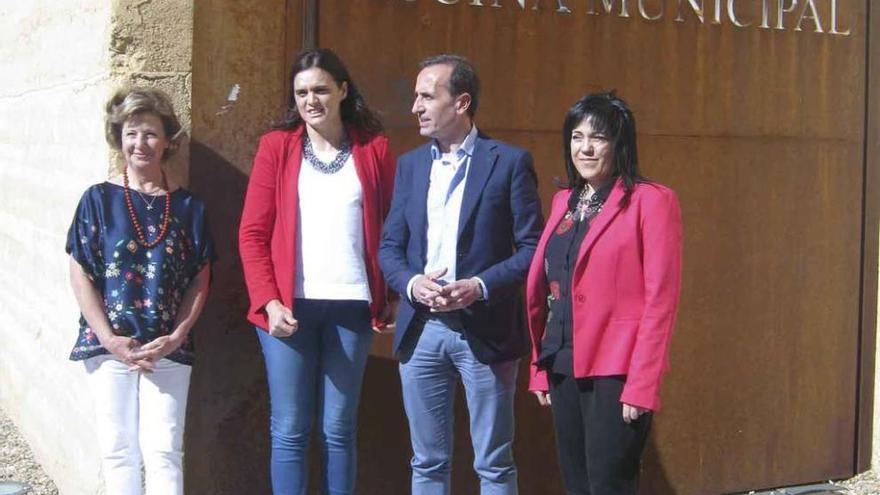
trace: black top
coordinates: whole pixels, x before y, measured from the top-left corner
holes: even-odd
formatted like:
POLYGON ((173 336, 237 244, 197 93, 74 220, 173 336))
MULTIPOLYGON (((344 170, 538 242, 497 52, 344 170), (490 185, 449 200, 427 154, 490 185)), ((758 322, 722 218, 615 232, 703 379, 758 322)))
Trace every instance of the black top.
POLYGON ((568 211, 560 221, 548 242, 545 252, 544 265, 546 279, 548 283, 548 318, 537 363, 539 367, 551 372, 570 376, 573 372, 572 335, 573 320, 572 316, 571 293, 573 274, 581 245, 588 231, 592 218, 599 213, 613 185, 613 181, 595 192, 584 207, 577 208, 583 188, 575 189, 569 198, 568 211))

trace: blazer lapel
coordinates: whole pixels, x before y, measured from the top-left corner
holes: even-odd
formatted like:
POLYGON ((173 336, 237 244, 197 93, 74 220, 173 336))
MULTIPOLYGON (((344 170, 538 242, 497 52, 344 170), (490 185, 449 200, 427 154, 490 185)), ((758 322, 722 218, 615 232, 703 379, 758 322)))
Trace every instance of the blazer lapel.
POLYGON ((621 210, 619 205, 624 193, 622 180, 618 178, 615 183, 599 214, 594 217, 590 224, 589 229, 579 250, 577 261, 575 267, 575 277, 579 276, 582 271, 589 252, 597 240, 607 228, 621 210))
POLYGON ((362 186, 364 195, 364 206, 373 199, 378 188, 375 169, 369 165, 373 164, 368 155, 368 149, 361 143, 353 138, 352 149, 352 156, 356 172, 362 186))
POLYGON ((458 230, 458 237, 460 237, 463 230, 474 210, 478 202, 486 182, 491 173, 497 158, 495 147, 486 139, 478 135, 467 173, 460 212, 458 230))
POLYGON ((413 183, 411 184, 413 199, 408 206, 412 207, 417 223, 417 233, 421 247, 421 256, 422 268, 427 263, 427 200, 430 181, 430 172, 432 164, 432 160, 429 143, 421 147, 414 158, 413 183))

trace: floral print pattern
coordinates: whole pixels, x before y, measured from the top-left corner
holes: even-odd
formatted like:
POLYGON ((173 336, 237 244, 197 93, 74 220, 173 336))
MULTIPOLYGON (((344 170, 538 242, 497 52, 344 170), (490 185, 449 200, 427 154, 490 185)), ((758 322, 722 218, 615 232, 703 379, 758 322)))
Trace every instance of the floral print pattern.
MULTIPOLYGON (((143 344, 173 332, 175 320, 184 294, 190 283, 206 264, 215 258, 212 240, 208 231, 203 204, 188 191, 180 188, 170 194, 172 218, 164 241, 149 249, 139 244, 127 212, 121 186, 106 182, 89 187, 81 199, 69 231, 66 250, 83 268, 103 297, 105 312, 115 334, 132 337, 143 344)), ((71 360, 80 360, 109 352, 101 346, 96 335, 81 315, 79 336, 70 356, 71 360)), ((149 212, 137 197, 134 203, 139 220, 146 225, 147 239, 156 235, 164 214, 163 210, 149 212)), ((189 336, 181 348, 168 355, 168 359, 184 364, 193 364, 193 340, 189 336)))

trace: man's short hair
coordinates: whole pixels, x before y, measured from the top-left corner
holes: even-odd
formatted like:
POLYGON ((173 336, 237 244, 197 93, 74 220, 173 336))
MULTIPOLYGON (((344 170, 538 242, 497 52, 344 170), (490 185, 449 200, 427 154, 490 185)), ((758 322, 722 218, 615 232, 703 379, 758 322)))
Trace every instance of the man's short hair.
POLYGON ((480 83, 476 70, 469 60, 459 55, 451 54, 441 54, 425 58, 419 65, 420 69, 436 65, 449 65, 452 69, 452 73, 450 77, 449 90, 453 97, 466 93, 470 95, 471 101, 467 111, 469 116, 473 118, 477 110, 479 101, 480 83))

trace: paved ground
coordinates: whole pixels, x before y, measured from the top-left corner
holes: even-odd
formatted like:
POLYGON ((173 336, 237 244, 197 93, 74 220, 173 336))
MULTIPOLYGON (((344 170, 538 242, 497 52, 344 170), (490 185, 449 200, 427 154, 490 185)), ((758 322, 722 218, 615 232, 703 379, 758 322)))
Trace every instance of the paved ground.
MULTIPOLYGON (((30 495, 58 495, 58 491, 51 479, 46 476, 39 464, 35 461, 28 445, 19 434, 13 423, 6 416, 0 408, 0 481, 7 480, 13 480, 30 484, 33 490, 30 495)), ((867 472, 846 481, 839 482, 847 489, 837 492, 825 492, 828 493, 839 493, 851 495, 880 495, 880 480, 874 472, 867 472)), ((786 491, 776 491, 780 495, 791 493, 786 491)))

